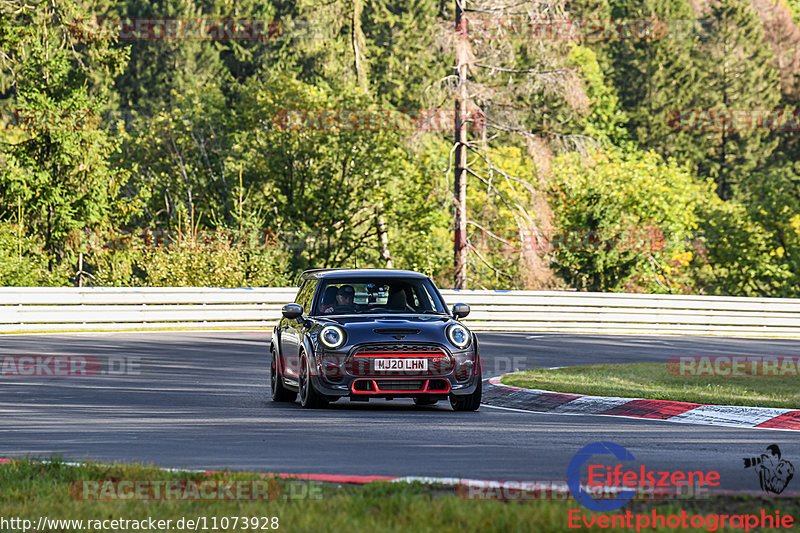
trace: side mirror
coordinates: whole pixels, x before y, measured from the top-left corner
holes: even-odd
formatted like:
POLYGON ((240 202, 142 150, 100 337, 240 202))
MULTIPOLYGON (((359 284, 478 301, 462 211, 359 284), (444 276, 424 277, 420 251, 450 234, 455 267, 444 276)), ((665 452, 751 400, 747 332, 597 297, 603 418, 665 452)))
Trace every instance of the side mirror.
POLYGON ((282 314, 284 318, 291 319, 296 319, 302 316, 303 312, 303 309, 301 305, 294 303, 284 305, 282 309, 282 314))
POLYGON ((462 303, 458 303, 453 306, 452 311, 452 316, 456 319, 465 318, 470 312, 470 305, 462 303))

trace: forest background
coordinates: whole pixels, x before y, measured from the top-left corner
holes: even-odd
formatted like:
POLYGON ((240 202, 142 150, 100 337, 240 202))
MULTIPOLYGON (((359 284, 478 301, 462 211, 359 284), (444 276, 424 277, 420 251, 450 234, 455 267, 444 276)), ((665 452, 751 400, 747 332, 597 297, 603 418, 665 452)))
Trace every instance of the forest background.
POLYGON ((467 208, 468 288, 547 289, 797 297, 800 293, 800 4, 795 0, 627 0, 575 1, 467 0, 466 23, 456 30, 452 0, 150 1, 0 0, 0 286, 289 286, 303 269, 322 267, 396 267, 426 272, 445 288, 453 285, 453 102, 456 91, 466 90, 469 110, 467 208), (459 85, 454 58, 459 57, 468 83, 459 85))

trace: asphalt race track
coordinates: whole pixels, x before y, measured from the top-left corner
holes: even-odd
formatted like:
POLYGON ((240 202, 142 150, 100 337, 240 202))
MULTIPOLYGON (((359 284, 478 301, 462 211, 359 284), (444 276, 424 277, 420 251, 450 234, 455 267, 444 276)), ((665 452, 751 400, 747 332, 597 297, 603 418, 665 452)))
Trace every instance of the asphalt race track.
MULTIPOLYGON (((721 428, 599 416, 547 414, 511 411, 483 406, 477 413, 454 413, 444 401, 433 407, 417 407, 410 401, 352 403, 342 400, 321 411, 303 410, 299 405, 275 404, 268 400, 267 334, 238 332, 175 333, 173 332, 0 336, 0 355, 66 355, 96 358, 100 370, 93 376, 34 376, 0 375, 0 458, 60 454, 66 459, 90 458, 102 461, 137 461, 172 467, 334 474, 450 476, 489 479, 564 480, 571 455, 590 442, 606 440, 622 445, 650 470, 715 470, 721 473, 721 488, 759 490, 756 473, 743 468, 742 458, 761 455, 769 444, 779 443, 784 457, 800 467, 800 441, 796 432, 721 428)), ((488 378, 517 368, 645 361, 662 362, 675 355, 800 355, 800 341, 793 340, 674 336, 655 337, 560 334, 484 333, 479 335, 488 378)))

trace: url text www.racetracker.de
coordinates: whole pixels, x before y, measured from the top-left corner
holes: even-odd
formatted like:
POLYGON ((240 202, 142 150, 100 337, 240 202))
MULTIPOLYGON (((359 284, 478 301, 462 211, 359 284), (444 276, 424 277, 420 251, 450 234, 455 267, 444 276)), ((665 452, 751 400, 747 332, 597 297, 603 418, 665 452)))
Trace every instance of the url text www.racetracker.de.
POLYGON ((18 517, 0 517, 0 533, 24 533, 45 531, 97 532, 112 531, 119 532, 136 531, 140 532, 189 531, 218 531, 241 530, 257 531, 278 530, 280 526, 279 516, 207 516, 183 517, 176 519, 156 519, 151 517, 139 519, 114 518, 94 519, 69 519, 40 517, 36 520, 18 517))

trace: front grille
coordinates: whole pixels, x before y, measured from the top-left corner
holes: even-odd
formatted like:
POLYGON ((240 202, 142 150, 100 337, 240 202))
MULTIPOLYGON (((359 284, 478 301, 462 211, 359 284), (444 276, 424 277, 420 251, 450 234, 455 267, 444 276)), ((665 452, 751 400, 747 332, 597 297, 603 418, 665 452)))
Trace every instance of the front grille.
POLYGON ((380 391, 414 391, 421 390, 425 382, 421 380, 376 380, 376 382, 380 391))
POLYGON ((430 391, 443 391, 447 392, 450 388, 447 380, 441 379, 433 379, 429 380, 428 389, 430 391))
POLYGON ((450 374, 454 367, 454 359, 442 346, 432 344, 394 343, 363 345, 355 348, 347 358, 344 367, 348 374, 359 377, 412 376, 434 376, 450 374), (397 358, 418 358, 427 360, 427 370, 375 370, 375 359, 385 359, 397 358))
POLYGON ((442 346, 434 344, 406 343, 378 343, 374 344, 367 344, 358 346, 352 354, 358 354, 370 352, 382 353, 391 352, 399 353, 414 352, 427 352, 441 354, 447 354, 442 346))
POLYGON ((356 381, 353 385, 353 390, 358 391, 373 391, 372 382, 365 380, 356 381))

